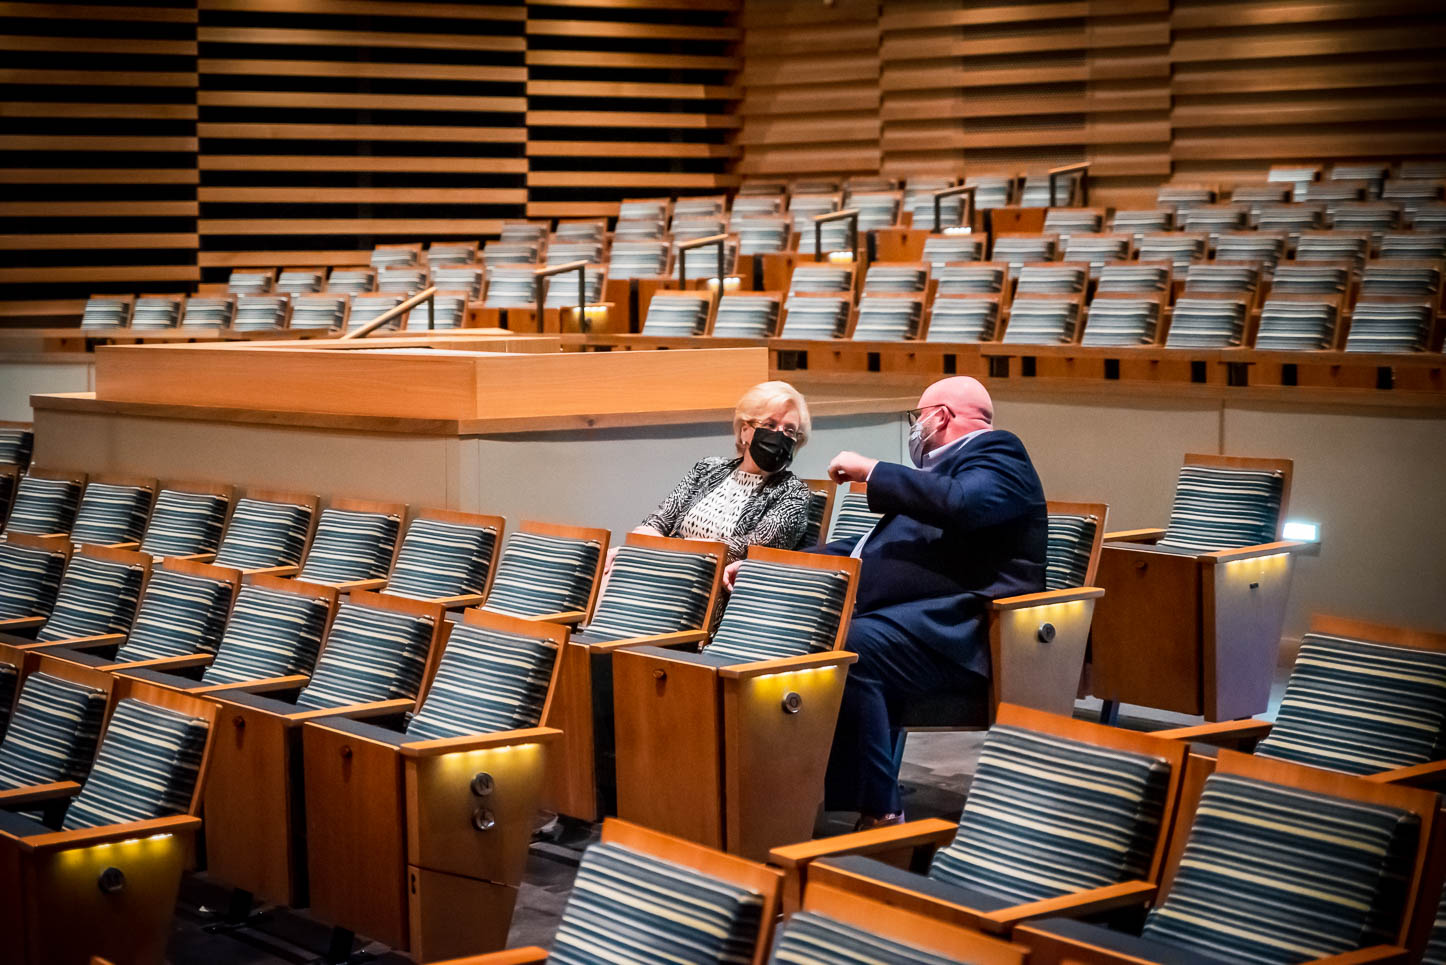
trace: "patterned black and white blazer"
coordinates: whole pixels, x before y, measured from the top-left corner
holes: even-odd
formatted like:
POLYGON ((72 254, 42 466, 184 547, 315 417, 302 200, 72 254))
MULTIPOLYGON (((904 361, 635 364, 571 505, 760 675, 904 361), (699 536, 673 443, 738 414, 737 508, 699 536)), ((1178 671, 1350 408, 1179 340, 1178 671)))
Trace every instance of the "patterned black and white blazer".
MULTIPOLYGON (((729 548, 729 562, 742 559, 751 544, 783 549, 797 549, 805 536, 810 495, 808 485, 790 471, 783 470, 767 478, 745 505, 732 534, 723 538, 729 548)), ((724 482, 741 464, 741 458, 709 457, 695 464, 654 512, 641 522, 669 536, 674 535, 685 516, 698 500, 724 482)))

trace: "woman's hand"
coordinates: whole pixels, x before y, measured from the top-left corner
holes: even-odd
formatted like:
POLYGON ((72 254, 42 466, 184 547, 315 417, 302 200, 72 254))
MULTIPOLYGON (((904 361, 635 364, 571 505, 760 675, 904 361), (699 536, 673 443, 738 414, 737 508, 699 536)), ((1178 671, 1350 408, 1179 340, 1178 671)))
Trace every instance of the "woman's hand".
POLYGON ((742 561, 741 560, 728 564, 725 568, 723 575, 723 583, 730 594, 733 591, 738 571, 742 561))

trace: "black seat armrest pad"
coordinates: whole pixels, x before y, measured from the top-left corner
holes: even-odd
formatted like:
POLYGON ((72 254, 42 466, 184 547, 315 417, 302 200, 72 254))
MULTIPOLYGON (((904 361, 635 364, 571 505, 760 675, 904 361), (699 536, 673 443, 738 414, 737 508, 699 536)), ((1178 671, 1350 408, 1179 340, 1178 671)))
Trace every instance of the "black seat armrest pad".
POLYGON ((24 633, 0 633, 0 643, 16 646, 36 643, 35 634, 37 634, 40 628, 38 626, 31 629, 28 636, 24 633))
POLYGON ((200 686, 199 681, 191 678, 164 672, 149 668, 140 668, 132 670, 124 670, 124 676, 166 686, 185 689, 200 686))
POLYGON ((949 884, 862 855, 847 855, 821 859, 816 864, 830 866, 878 881, 910 890, 946 902, 983 912, 999 911, 1013 906, 1014 902, 977 890, 949 884))
POLYGON ((113 656, 103 656, 96 653, 79 650, 74 650, 67 647, 59 647, 47 652, 65 660, 93 667, 105 666, 115 662, 113 656))
POLYGON ((409 741, 405 733, 378 725, 369 721, 352 719, 344 716, 334 716, 318 719, 311 722, 331 729, 344 732, 374 741, 400 747, 409 741))
POLYGON ((52 829, 38 821, 21 814, 5 810, 0 810, 0 832, 22 837, 27 836, 53 833, 52 829))
POLYGON ((709 656, 705 650, 699 653, 653 646, 640 646, 627 649, 631 653, 638 653, 706 666, 718 668, 737 665, 746 662, 731 657, 709 656))
POLYGON ((1048 918, 1029 922, 1026 927, 1060 938, 1091 945, 1160 965, 1230 965, 1226 960, 1207 956, 1169 944, 1109 929, 1099 925, 1068 918, 1048 918))
POLYGON ((254 694, 243 691, 228 691, 223 694, 214 695, 226 702, 252 707, 279 715, 289 715, 302 710, 293 703, 284 701, 262 694, 254 694))

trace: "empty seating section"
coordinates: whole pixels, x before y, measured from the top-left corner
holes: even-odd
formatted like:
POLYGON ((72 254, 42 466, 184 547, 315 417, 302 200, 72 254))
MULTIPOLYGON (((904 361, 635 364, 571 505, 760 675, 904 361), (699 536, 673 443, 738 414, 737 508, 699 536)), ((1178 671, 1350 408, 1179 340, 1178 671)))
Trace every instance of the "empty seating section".
POLYGON ((711 300, 704 294, 677 294, 659 293, 650 301, 642 330, 643 335, 674 336, 702 335, 707 324, 711 300))
POLYGON ((716 337, 764 338, 775 332, 780 312, 780 299, 776 294, 766 295, 726 294, 719 301, 711 333, 716 337))
POLYGON ((843 337, 852 309, 851 298, 841 297, 793 294, 788 298, 783 307, 783 319, 780 337, 787 339, 828 339, 843 337))

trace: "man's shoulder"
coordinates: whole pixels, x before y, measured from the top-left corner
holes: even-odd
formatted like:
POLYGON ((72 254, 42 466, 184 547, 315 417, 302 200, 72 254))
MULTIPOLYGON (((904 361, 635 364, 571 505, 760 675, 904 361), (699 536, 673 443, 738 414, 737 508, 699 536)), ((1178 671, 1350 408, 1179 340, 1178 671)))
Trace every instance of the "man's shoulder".
POLYGON ((1023 442, 1017 435, 1005 429, 991 429, 984 432, 961 447, 955 458, 961 460, 1000 455, 1007 455, 1028 458, 1023 442))

